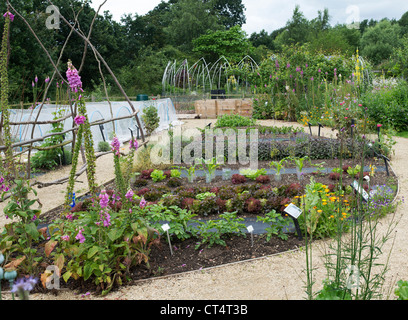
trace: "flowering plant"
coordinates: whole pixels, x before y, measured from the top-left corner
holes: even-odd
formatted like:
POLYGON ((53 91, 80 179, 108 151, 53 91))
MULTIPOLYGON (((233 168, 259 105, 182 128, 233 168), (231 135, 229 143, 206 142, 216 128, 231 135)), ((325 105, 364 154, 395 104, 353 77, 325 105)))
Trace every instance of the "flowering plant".
POLYGON ((86 119, 85 116, 79 115, 77 115, 74 119, 76 125, 79 125, 84 124, 86 119))
MULTIPOLYGON (((112 203, 118 199, 104 190, 99 195, 99 201, 94 201, 90 209, 86 212, 80 212, 74 213, 75 217, 67 223, 65 218, 56 221, 49 226, 51 236, 49 243, 60 244, 54 246, 49 254, 54 256, 55 265, 66 270, 62 277, 67 282, 70 278, 90 280, 102 290, 102 294, 108 293, 113 287, 125 281, 131 267, 144 263, 148 266, 150 247, 159 242, 160 236, 157 230, 153 229, 140 217, 142 209, 135 205, 131 210, 122 210, 116 212, 111 209, 112 203)), ((131 190, 122 201, 132 203, 131 190)))
POLYGON ((11 20, 9 21, 13 21, 14 20, 14 16, 11 12, 7 11, 3 16, 4 17, 7 19, 7 17, 11 20))
POLYGON ((75 68, 72 63, 70 59, 68 62, 68 67, 66 74, 71 90, 74 94, 77 107, 78 113, 74 120, 76 124, 80 126, 77 133, 75 146, 74 147, 72 158, 72 165, 66 195, 66 207, 68 207, 70 202, 69 195, 73 193, 77 166, 79 154, 83 138, 84 140, 86 161, 87 163, 87 176, 89 188, 92 195, 96 195, 95 170, 95 164, 96 160, 91 129, 87 116, 87 110, 84 101, 80 92, 83 92, 81 79, 76 68, 75 68))

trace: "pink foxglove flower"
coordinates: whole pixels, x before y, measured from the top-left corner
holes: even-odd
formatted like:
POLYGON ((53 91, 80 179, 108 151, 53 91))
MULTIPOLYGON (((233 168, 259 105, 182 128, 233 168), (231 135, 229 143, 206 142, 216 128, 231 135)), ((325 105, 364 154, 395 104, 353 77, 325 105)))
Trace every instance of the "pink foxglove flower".
POLYGON ((70 87, 73 92, 83 91, 82 87, 82 83, 81 78, 78 73, 77 69, 72 65, 71 61, 69 61, 68 64, 68 69, 66 72, 67 79, 70 87))
POLYGON ((132 139, 131 141, 130 139, 130 149, 132 149, 132 148, 136 151, 138 148, 138 143, 136 139, 132 139))
POLYGON ((65 235, 60 238, 65 241, 69 241, 70 237, 69 235, 65 235))
POLYGON ((82 233, 83 231, 83 229, 80 229, 78 233, 75 238, 77 240, 79 240, 79 243, 84 243, 86 239, 85 238, 82 233))
POLYGON ((111 143, 112 149, 113 152, 114 150, 115 155, 118 156, 120 155, 120 143, 119 139, 115 136, 112 141, 111 143))
POLYGON ((131 189, 129 189, 125 196, 129 201, 132 200, 134 193, 131 189))
POLYGON ((8 11, 2 16, 6 18, 9 17, 12 22, 14 19, 14 15, 10 12, 8 11))
POLYGON ((79 115, 75 117, 74 120, 76 125, 79 125, 84 124, 85 120, 86 120, 85 116, 81 115, 79 115))
POLYGON ((140 208, 142 208, 143 209, 146 205, 147 203, 145 199, 144 198, 143 196, 142 199, 141 199, 139 204, 140 208))
POLYGON ((101 208, 106 208, 108 206, 109 200, 109 196, 106 192, 105 190, 102 190, 101 194, 99 196, 100 200, 99 205, 100 203, 101 208))

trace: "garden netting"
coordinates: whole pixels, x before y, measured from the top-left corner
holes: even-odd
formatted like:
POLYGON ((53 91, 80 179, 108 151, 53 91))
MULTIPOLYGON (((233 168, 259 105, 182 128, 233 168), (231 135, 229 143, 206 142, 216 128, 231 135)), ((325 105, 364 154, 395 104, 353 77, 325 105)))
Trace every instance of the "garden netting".
MULTIPOLYGON (((116 120, 100 125, 91 126, 95 149, 100 141, 111 141, 115 133, 121 142, 128 141, 132 136, 141 138, 140 130, 138 133, 135 117, 126 119, 116 120)), ((157 109, 160 120, 159 127, 155 130, 158 132, 168 129, 170 125, 175 126, 182 124, 178 119, 174 105, 170 98, 162 99, 142 101, 132 101, 134 108, 139 111, 138 116, 144 133, 146 132, 142 118, 143 110, 146 106, 154 105, 157 109)), ((125 101, 119 102, 100 102, 90 102, 86 104, 89 120, 91 123, 99 120, 105 120, 132 115, 132 110, 129 104, 125 101)), ((32 137, 32 124, 12 125, 12 132, 13 142, 25 141, 42 137, 53 130, 52 124, 39 124, 35 125, 34 133, 32 137)), ((63 106, 48 104, 44 104, 37 121, 47 121, 52 120, 56 117, 55 112, 60 111, 58 118, 71 113, 70 106, 63 106)), ((10 122, 21 122, 34 121, 39 111, 39 106, 33 109, 10 109, 10 122)), ((64 120, 64 130, 72 128, 72 117, 64 120)), ((63 137, 67 140, 72 139, 72 133, 70 132, 63 137)), ((41 145, 43 141, 34 143, 34 145, 41 145)))

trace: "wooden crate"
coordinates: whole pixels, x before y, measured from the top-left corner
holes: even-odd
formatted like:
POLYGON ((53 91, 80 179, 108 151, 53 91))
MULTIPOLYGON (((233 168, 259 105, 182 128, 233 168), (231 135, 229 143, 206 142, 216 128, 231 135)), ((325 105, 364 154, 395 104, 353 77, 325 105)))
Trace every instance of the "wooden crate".
POLYGON ((232 114, 236 113, 236 101, 233 99, 227 99, 223 100, 216 100, 217 110, 217 115, 220 116, 228 114, 232 114))
POLYGON ((236 111, 239 115, 252 117, 253 109, 253 103, 252 99, 240 99, 236 100, 236 111))
POLYGON ((219 116, 230 114, 238 114, 243 116, 247 116, 251 117, 253 112, 253 104, 252 99, 213 99, 209 100, 198 100, 194 102, 195 108, 195 113, 203 119, 215 119, 219 116))
POLYGON ((194 102, 195 108, 195 113, 199 115, 203 119, 213 119, 217 118, 217 113, 216 100, 198 100, 194 102))

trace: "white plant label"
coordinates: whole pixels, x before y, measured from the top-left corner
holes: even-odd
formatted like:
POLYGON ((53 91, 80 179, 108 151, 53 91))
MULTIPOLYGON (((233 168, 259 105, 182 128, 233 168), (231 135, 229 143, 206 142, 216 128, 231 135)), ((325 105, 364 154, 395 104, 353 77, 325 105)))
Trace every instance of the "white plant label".
POLYGON ((356 180, 354 180, 352 186, 355 190, 361 194, 366 202, 368 201, 369 197, 368 193, 362 188, 356 180))
POLYGON ((162 228, 164 231, 168 231, 170 228, 171 227, 167 224, 163 224, 162 227, 162 228))
POLYGON ((296 219, 300 216, 302 212, 300 208, 291 203, 283 210, 292 217, 296 219))
POLYGON ((252 225, 251 225, 247 227, 248 232, 251 233, 255 230, 254 229, 252 225))

